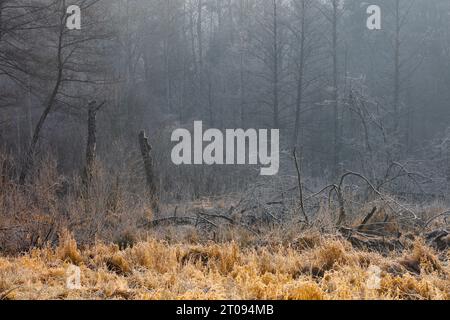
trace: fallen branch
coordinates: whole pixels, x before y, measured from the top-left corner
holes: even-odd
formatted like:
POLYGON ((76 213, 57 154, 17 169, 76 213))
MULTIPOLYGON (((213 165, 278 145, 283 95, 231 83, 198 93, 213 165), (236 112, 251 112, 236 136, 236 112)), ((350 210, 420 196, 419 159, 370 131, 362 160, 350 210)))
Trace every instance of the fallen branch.
POLYGON ((448 210, 435 216, 427 220, 427 221, 424 226, 423 225, 422 231, 426 229, 431 223, 432 222, 441 217, 445 216, 450 215, 450 210, 448 210))
POLYGON ((303 196, 303 190, 301 172, 301 164, 299 164, 297 157, 296 149, 294 149, 293 153, 295 165, 297 173, 298 185, 299 191, 299 195, 300 205, 301 211, 306 223, 309 224, 308 218, 306 212, 305 212, 303 196))
MULTIPOLYGON (((339 183, 338 190, 339 192, 342 196, 342 186, 346 177, 352 175, 358 177, 366 182, 369 187, 384 201, 388 200, 392 202, 398 206, 406 212, 410 213, 413 217, 413 219, 417 220, 418 218, 416 214, 411 210, 407 208, 390 197, 381 193, 378 189, 374 187, 372 183, 365 177, 361 174, 353 172, 349 172, 345 173, 341 178, 340 185, 339 183)), ((400 216, 402 215, 401 213, 400 216)))
POLYGON ((179 225, 190 225, 195 223, 196 219, 197 218, 189 217, 166 217, 168 218, 163 218, 155 220, 145 223, 139 227, 151 227, 149 228, 155 227, 166 224, 168 225, 172 224, 179 225))
POLYGON ((198 219, 201 219, 211 225, 216 228, 218 228, 220 227, 208 219, 203 216, 199 213, 197 216, 198 218, 196 222, 196 227, 198 224, 198 219))
POLYGON ((205 216, 211 218, 218 218, 226 220, 232 224, 235 224, 235 221, 229 217, 228 217, 224 215, 217 214, 213 214, 199 213, 200 215, 205 216))
POLYGON ((374 207, 370 213, 365 217, 363 221, 358 228, 359 232, 360 231, 363 229, 373 216, 377 210, 377 207, 374 207))
POLYGON ((19 286, 12 288, 2 293, 0 293, 0 301, 5 300, 7 299, 8 295, 14 291, 15 290, 19 288, 19 286))

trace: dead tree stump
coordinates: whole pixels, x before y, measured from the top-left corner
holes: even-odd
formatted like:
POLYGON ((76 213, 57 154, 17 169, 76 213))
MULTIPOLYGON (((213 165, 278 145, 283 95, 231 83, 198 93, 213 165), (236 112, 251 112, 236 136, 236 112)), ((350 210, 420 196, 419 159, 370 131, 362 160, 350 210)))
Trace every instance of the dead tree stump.
POLYGON ((88 130, 87 134, 86 157, 86 163, 84 171, 84 184, 87 186, 91 181, 94 169, 96 154, 96 132, 97 134, 96 119, 97 113, 100 109, 105 103, 104 101, 102 104, 96 105, 95 101, 89 103, 88 108, 88 130))
POLYGON ((157 192, 156 179, 154 173, 154 162, 152 157, 150 153, 152 149, 144 130, 142 130, 139 135, 139 143, 143 160, 144 167, 146 179, 146 183, 151 203, 152 207, 157 213, 159 209, 157 192))
POLYGON ((86 151, 86 172, 89 177, 91 177, 96 154, 96 119, 97 111, 95 107, 95 104, 91 103, 88 110, 88 131, 86 151))

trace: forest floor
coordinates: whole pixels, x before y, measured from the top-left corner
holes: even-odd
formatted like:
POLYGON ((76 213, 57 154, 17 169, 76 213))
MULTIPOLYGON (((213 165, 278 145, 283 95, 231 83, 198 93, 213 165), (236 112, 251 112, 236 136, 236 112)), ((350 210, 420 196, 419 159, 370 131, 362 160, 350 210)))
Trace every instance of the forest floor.
POLYGON ((216 242, 209 241, 199 242, 195 240, 177 243, 154 238, 141 240, 124 249, 115 244, 97 244, 80 249, 69 232, 61 234, 58 247, 33 249, 29 253, 13 256, 0 256, 0 299, 305 299, 309 300, 334 299, 450 299, 450 249, 437 251, 426 244, 424 239, 411 237, 405 240, 403 249, 384 253, 374 250, 358 249, 341 235, 322 235, 318 232, 308 231, 288 242, 277 241, 275 236, 269 236, 270 241, 255 240, 216 242), (79 289, 67 289, 68 270, 74 265, 80 267, 81 283, 79 289))

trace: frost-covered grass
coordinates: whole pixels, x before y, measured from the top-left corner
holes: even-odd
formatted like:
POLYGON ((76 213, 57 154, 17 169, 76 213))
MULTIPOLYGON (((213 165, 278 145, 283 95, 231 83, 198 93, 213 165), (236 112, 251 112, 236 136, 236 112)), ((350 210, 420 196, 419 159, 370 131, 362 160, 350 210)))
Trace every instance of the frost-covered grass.
POLYGON ((345 240, 337 236, 324 236, 314 233, 302 235, 288 245, 275 241, 258 246, 235 242, 194 244, 190 243, 171 243, 150 238, 121 251, 117 245, 100 243, 80 250, 69 232, 61 234, 59 247, 36 249, 20 256, 0 257, 0 295, 5 299, 309 299, 450 299, 450 268, 448 263, 450 252, 438 253, 425 245, 420 239, 412 240, 410 248, 385 256, 376 253, 356 250, 345 240), (71 264, 81 268, 81 290, 69 290, 66 286, 66 271, 71 264), (368 280, 374 267, 381 268, 379 288, 372 288, 368 280), (419 265, 419 272, 411 270, 410 265, 419 265))

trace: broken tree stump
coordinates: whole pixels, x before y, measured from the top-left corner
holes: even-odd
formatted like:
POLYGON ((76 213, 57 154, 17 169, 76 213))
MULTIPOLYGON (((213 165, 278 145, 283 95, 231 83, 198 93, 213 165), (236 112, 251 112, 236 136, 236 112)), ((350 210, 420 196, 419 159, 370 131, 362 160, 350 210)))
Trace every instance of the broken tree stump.
POLYGON ((84 184, 87 185, 89 184, 92 178, 94 167, 96 155, 96 132, 97 134, 96 119, 97 113, 100 109, 105 103, 105 102, 98 105, 95 101, 91 101, 88 106, 88 131, 87 135, 86 156, 86 163, 84 171, 84 184))
POLYGON ((143 160, 144 167, 146 179, 146 183, 151 203, 153 209, 157 212, 159 211, 158 200, 156 182, 156 178, 154 174, 154 162, 152 157, 150 153, 152 149, 152 147, 149 142, 144 130, 139 133, 139 143, 143 160))
POLYGON ((90 178, 92 174, 93 166, 95 161, 96 151, 96 117, 97 111, 95 107, 95 103, 90 103, 88 110, 88 131, 86 151, 86 169, 85 167, 87 177, 90 178))

